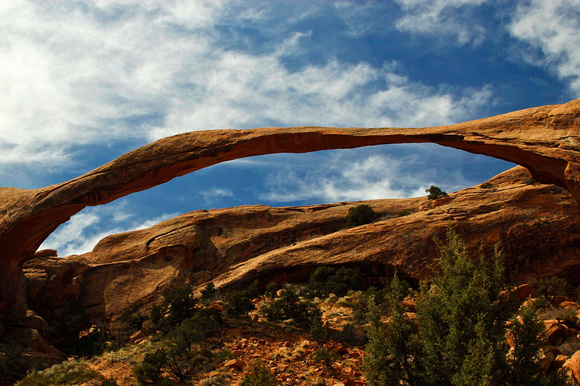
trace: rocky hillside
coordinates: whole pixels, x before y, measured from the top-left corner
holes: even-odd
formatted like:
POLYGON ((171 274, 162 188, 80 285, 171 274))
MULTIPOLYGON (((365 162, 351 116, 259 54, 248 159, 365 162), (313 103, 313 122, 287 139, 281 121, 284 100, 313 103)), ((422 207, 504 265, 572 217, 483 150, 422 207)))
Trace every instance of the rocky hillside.
POLYGON ((115 321, 126 308, 148 307, 160 301, 162 290, 188 283, 199 289, 211 281, 219 288, 243 287, 256 280, 262 286, 269 281, 292 282, 303 280, 319 265, 352 266, 369 282, 379 282, 396 271, 413 282, 428 278, 436 267, 437 247, 432 238, 444 236, 447 227, 454 226, 474 251, 480 247, 489 252, 497 242, 504 250, 511 281, 522 282, 531 278, 559 275, 573 284, 580 284, 580 210, 568 192, 559 187, 534 182, 525 168, 517 167, 488 180, 488 184, 459 191, 439 200, 425 198, 364 201, 377 212, 376 222, 347 230, 345 220, 348 209, 360 203, 342 203, 312 206, 275 208, 264 206, 252 206, 191 212, 146 229, 110 236, 100 241, 91 253, 58 258, 54 251, 42 251, 24 266, 29 307, 48 319, 52 319, 52 311, 73 300, 80 301, 94 321, 115 321))

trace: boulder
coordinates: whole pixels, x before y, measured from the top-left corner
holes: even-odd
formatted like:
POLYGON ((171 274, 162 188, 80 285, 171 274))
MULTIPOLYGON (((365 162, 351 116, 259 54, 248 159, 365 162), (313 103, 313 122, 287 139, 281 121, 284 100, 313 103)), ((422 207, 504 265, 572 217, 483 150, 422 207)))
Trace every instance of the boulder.
POLYGON ((570 358, 563 364, 562 368, 566 370, 572 379, 576 384, 580 384, 580 351, 578 351, 570 358))
POLYGON ((546 326, 545 343, 549 345, 558 346, 566 339, 570 336, 569 330, 565 325, 561 324, 556 320, 546 320, 544 322, 546 326))

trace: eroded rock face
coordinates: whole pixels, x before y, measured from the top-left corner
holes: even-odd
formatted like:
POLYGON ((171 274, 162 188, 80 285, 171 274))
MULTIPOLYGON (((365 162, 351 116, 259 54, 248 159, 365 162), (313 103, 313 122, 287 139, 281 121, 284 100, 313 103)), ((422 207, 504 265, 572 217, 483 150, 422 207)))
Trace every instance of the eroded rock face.
POLYGON ((74 288, 73 282, 80 283, 79 300, 95 320, 114 320, 127 308, 136 309, 159 302, 162 290, 188 283, 200 290, 210 281, 223 288, 243 287, 254 281, 265 284, 271 280, 286 281, 304 280, 318 265, 346 265, 359 270, 369 282, 384 280, 396 271, 407 278, 418 280, 429 277, 437 266, 438 249, 432 237, 443 238, 449 225, 455 226, 475 254, 480 244, 487 253, 492 253, 495 242, 500 242, 505 253, 510 276, 515 281, 556 274, 580 284, 580 210, 568 192, 556 186, 527 182, 531 176, 523 167, 517 167, 491 179, 492 189, 474 187, 450 194, 448 198, 432 201, 422 198, 364 201, 373 207, 379 219, 374 223, 346 230, 345 218, 349 208, 360 203, 342 203, 302 207, 272 208, 265 206, 250 206, 188 213, 146 229, 110 236, 102 240, 91 253, 59 259, 47 257, 34 259, 24 265, 28 282, 30 307, 49 319, 51 309, 55 309, 65 292, 55 288, 74 288), (53 277, 43 288, 39 284, 45 276, 53 277), (397 215, 406 209, 412 214, 402 217, 397 215), (63 274, 75 271, 77 276, 63 274))
POLYGON ((86 174, 64 183, 35 190, 0 188, 0 305, 0 313, 15 300, 23 262, 31 258, 43 241, 61 224, 87 206, 101 205, 131 193, 155 186, 190 172, 225 161, 251 156, 284 152, 301 153, 329 149, 352 148, 377 144, 430 142, 511 161, 527 167, 536 180, 566 188, 580 203, 580 99, 565 104, 532 108, 498 116, 454 125, 419 129, 400 128, 350 129, 309 127, 242 130, 202 131, 183 134, 163 139, 128 153, 109 163, 86 174))

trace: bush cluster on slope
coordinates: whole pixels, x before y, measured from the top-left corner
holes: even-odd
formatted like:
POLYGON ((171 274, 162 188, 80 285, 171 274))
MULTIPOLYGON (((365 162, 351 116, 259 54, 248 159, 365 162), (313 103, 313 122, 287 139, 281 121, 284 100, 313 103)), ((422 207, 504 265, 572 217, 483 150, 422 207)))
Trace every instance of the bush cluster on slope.
POLYGON ((354 227, 370 223, 375 219, 376 215, 374 211, 370 206, 365 204, 361 204, 350 208, 346 217, 347 227, 351 228, 354 227))
POLYGON ((398 280, 393 280, 394 291, 389 292, 387 297, 389 322, 386 328, 381 321, 383 313, 371 300, 369 316, 371 323, 368 333, 369 341, 364 362, 365 374, 370 385, 406 384, 413 385, 565 385, 565 379, 556 373, 549 379, 539 372, 537 356, 540 345, 538 334, 544 326, 537 320, 535 309, 524 309, 520 320, 515 318, 514 311, 500 293, 504 289, 502 256, 497 250, 489 265, 482 254, 474 261, 467 256, 466 246, 454 231, 450 230, 447 235, 448 245, 440 245, 442 275, 434 280, 434 287, 422 286, 417 303, 418 323, 411 321, 400 305, 400 299, 397 295, 398 280), (508 321, 513 326, 510 330, 515 346, 506 359, 509 349, 506 338, 508 321))

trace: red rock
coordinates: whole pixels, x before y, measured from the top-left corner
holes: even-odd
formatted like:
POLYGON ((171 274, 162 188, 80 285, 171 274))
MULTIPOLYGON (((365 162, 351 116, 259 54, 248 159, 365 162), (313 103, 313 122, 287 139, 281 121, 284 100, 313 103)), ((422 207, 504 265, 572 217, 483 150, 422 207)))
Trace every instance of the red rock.
POLYGON ((144 331, 140 330, 132 334, 129 338, 129 340, 134 342, 146 336, 146 334, 144 331))
POLYGON ((578 310, 580 307, 580 306, 578 303, 571 301, 564 301, 559 304, 560 308, 561 307, 569 309, 578 310))
POLYGON ((246 365, 246 364, 243 360, 239 359, 231 359, 233 360, 229 360, 224 363, 224 367, 230 368, 234 368, 239 370, 243 370, 243 369, 246 365))
POLYGON ((550 351, 545 353, 541 353, 538 360, 539 364, 539 368, 541 372, 547 372, 550 367, 552 363, 555 359, 555 355, 550 351))
POLYGON ((413 299, 409 298, 405 298, 401 303, 401 306, 407 310, 409 312, 415 313, 416 311, 416 301, 413 299))
POLYGON ((568 373, 572 379, 576 384, 580 384, 580 352, 576 352, 573 356, 566 361, 562 367, 562 368, 566 369, 568 373))
POLYGON ((514 290, 514 291, 518 301, 521 303, 529 298, 534 298, 535 294, 533 287, 529 284, 523 284, 519 286, 514 290))
POLYGON ((561 354, 555 358, 555 359, 552 365, 554 371, 560 369, 569 358, 567 355, 561 354))
MULTIPOLYGON (((580 119, 580 99, 565 104, 532 108, 485 119, 439 127, 406 129, 402 128, 317 128, 313 127, 202 131, 182 134, 160 140, 130 152, 86 174, 60 184, 34 190, 0 188, 0 308, 1 314, 16 301, 21 265, 32 256, 38 247, 57 227, 87 206, 94 206, 108 203, 131 193, 153 187, 190 172, 222 162, 255 155, 291 152, 301 153, 313 151, 394 143, 432 142, 471 152, 484 154, 521 164, 528 168, 536 180, 557 185, 569 190, 576 202, 580 203, 580 169, 577 126, 580 119)), ((124 258, 118 253, 100 257, 109 261, 124 261, 149 254, 141 245, 136 245, 124 258)), ((191 257, 186 251, 191 245, 182 244, 178 248, 157 251, 160 258, 191 257)), ((457 225, 469 226, 474 217, 466 213, 469 220, 457 221, 457 225)), ((429 204, 443 206, 452 204, 453 196, 444 202, 429 204)), ((518 223, 517 219, 512 219, 512 224, 518 223)))
POLYGON ((564 325, 560 324, 557 320, 545 320, 543 321, 546 327, 545 339, 545 343, 548 345, 559 346, 570 334, 569 329, 564 325))

